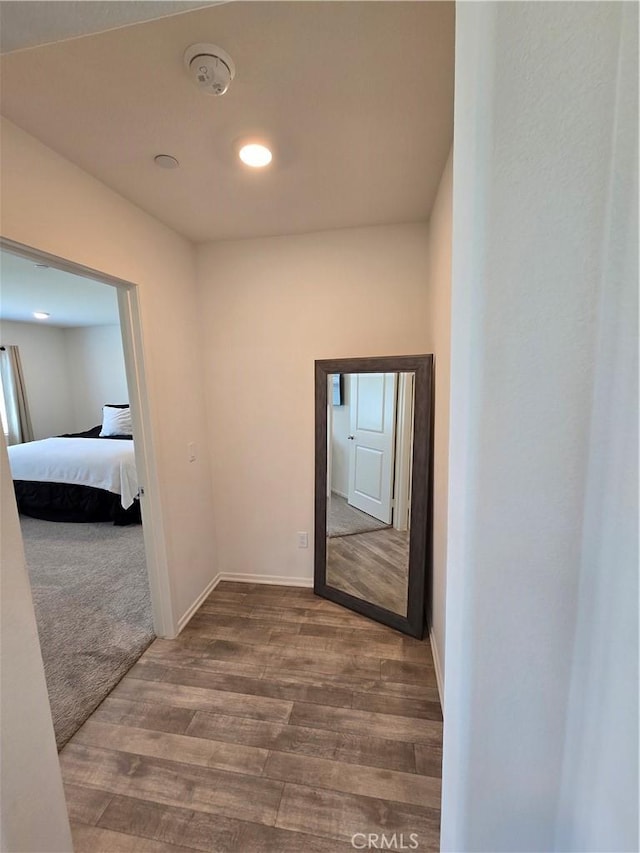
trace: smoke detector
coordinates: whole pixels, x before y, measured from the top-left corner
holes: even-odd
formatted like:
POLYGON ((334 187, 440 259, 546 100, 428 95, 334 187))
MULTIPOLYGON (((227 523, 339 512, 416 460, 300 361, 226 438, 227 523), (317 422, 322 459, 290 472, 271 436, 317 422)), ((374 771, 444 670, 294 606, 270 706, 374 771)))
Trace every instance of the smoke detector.
POLYGON ((206 93, 218 96, 225 94, 235 75, 235 64, 229 55, 217 45, 198 43, 187 48, 184 54, 184 65, 197 86, 206 93))

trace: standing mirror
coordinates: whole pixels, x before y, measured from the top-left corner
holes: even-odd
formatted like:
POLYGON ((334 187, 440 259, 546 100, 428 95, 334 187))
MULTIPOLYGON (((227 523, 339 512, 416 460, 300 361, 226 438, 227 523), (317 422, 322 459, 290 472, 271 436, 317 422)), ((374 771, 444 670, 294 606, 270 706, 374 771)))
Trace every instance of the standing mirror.
POLYGON ((315 492, 315 555, 314 592, 319 595, 415 637, 422 638, 425 624, 425 598, 429 533, 429 485, 433 356, 429 355, 316 361, 315 388, 316 479, 315 492))

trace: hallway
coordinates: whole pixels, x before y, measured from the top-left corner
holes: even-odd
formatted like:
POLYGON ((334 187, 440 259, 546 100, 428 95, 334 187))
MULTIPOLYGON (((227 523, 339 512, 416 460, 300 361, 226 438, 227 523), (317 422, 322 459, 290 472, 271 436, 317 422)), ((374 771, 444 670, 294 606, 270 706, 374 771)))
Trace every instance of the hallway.
POLYGON ((76 851, 223 851, 227 853, 349 851, 353 835, 375 833, 417 835, 420 851, 439 850, 439 825, 442 719, 430 647, 319 598, 307 589, 221 582, 176 641, 157 640, 63 750, 60 756, 76 851))

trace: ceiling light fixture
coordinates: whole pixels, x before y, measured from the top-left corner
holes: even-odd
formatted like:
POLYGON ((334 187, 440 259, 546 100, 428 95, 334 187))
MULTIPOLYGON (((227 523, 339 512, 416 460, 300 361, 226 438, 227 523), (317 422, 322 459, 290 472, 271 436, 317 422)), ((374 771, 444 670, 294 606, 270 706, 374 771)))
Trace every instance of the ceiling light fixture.
POLYGON ((50 267, 46 264, 42 263, 35 263, 34 265, 36 269, 47 269, 50 267))
POLYGON ((250 143, 241 147, 239 151, 239 157, 245 164, 253 168, 262 168, 270 164, 272 160, 272 152, 264 145, 256 143, 250 143))
POLYGON ((49 318, 50 314, 46 312, 36 311, 33 314, 34 318, 41 320, 45 320, 49 318))
POLYGON ((166 154, 159 154, 154 157, 154 161, 159 168, 170 169, 174 169, 179 167, 179 161, 174 156, 166 154))

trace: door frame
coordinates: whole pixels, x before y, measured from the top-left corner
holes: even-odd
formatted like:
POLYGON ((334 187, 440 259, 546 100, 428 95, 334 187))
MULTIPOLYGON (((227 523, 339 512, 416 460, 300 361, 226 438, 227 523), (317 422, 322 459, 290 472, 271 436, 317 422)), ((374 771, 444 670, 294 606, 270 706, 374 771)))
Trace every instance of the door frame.
POLYGON ((99 282, 117 288, 120 323, 132 419, 137 473, 141 492, 141 509, 146 563, 150 589, 154 629, 157 636, 170 639, 178 635, 178 626, 173 603, 175 599, 166 556, 164 523, 159 493, 151 414, 144 361, 144 351, 138 286, 134 283, 0 236, 0 249, 37 263, 44 263, 53 268, 99 282))
POLYGON ((315 465, 314 592, 318 595, 412 636, 422 639, 425 626, 425 597, 430 541, 429 476, 432 442, 432 421, 433 355, 416 355, 316 360, 315 365, 315 465), (410 542, 407 614, 403 616, 349 594, 327 584, 326 575, 327 537, 326 533, 327 517, 327 403, 328 375, 335 373, 415 373, 414 420, 414 435, 420 438, 413 442, 412 461, 412 519, 410 542))
POLYGON ((327 500, 331 500, 332 484, 333 477, 332 473, 333 455, 333 416, 334 416, 332 395, 328 388, 327 397, 327 475, 326 494, 327 500))
POLYGON ((412 449, 414 425, 413 418, 414 394, 414 376, 406 373, 400 373, 398 377, 398 389, 396 405, 396 418, 395 475, 394 481, 393 508, 393 527, 400 531, 406 531, 410 529, 411 482, 412 468, 412 449))

